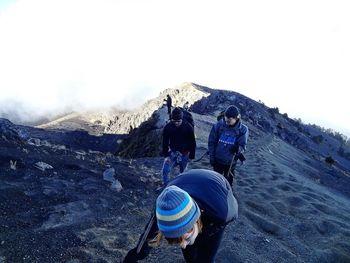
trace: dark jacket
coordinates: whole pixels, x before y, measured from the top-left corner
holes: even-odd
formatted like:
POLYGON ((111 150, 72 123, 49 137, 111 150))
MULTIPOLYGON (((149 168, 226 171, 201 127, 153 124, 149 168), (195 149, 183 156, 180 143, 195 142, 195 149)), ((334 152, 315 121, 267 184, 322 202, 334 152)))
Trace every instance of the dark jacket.
POLYGON ((201 169, 193 169, 183 173, 171 181, 167 186, 171 185, 175 185, 184 190, 196 201, 200 209, 203 210, 201 217, 204 225, 212 223, 219 225, 225 225, 238 217, 238 206, 235 197, 233 196, 232 189, 227 180, 222 176, 214 171, 201 169))
MULTIPOLYGON (((184 190, 196 201, 201 211, 201 219, 203 224, 203 228, 216 226, 221 227, 226 225, 238 217, 238 205, 228 181, 222 176, 214 171, 201 169, 193 169, 183 173, 171 181, 167 186, 171 185, 175 185, 184 190)), ((139 260, 144 259, 149 253, 151 249, 146 241, 142 246, 140 253, 136 254, 136 248, 132 249, 130 254, 134 254, 133 257, 139 260)), ((154 238, 158 231, 157 220, 151 220, 152 225, 150 231, 145 240, 150 240, 154 238)), ((144 234, 144 232, 139 239, 141 240, 144 234)), ((204 231, 203 233, 200 235, 204 235, 204 231)))
POLYGON ((172 105, 172 100, 170 96, 168 97, 167 98, 166 102, 168 107, 171 107, 172 105))
POLYGON ((174 123, 170 122, 164 127, 163 132, 163 140, 162 155, 165 157, 169 156, 169 151, 178 151, 184 154, 189 153, 189 158, 194 160, 195 156, 196 144, 194 132, 193 128, 188 122, 184 121, 179 127, 176 127, 174 123))
POLYGON ((223 119, 214 124, 209 135, 208 142, 208 146, 210 159, 222 164, 227 165, 231 163, 233 155, 235 154, 239 146, 246 150, 246 146, 249 132, 246 125, 242 124, 240 120, 233 126, 228 126, 223 119))

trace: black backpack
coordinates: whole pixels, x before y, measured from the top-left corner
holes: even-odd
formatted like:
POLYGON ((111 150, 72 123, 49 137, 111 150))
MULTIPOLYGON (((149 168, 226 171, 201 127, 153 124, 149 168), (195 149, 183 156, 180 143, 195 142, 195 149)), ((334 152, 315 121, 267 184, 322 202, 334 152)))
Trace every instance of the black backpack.
POLYGON ((178 107, 182 110, 183 114, 183 119, 187 122, 194 128, 194 120, 192 114, 188 111, 180 107, 178 107))
POLYGON ((217 121, 219 121, 224 118, 225 114, 225 110, 221 111, 217 116, 217 121))

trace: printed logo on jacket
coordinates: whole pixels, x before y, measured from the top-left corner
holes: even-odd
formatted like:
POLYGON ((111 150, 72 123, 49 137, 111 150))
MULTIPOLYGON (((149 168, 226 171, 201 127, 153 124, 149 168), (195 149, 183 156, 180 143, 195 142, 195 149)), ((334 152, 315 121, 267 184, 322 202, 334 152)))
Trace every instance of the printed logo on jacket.
POLYGON ((228 134, 222 134, 219 139, 219 143, 222 143, 226 145, 228 144, 230 145, 234 145, 236 141, 236 136, 235 136, 228 134))

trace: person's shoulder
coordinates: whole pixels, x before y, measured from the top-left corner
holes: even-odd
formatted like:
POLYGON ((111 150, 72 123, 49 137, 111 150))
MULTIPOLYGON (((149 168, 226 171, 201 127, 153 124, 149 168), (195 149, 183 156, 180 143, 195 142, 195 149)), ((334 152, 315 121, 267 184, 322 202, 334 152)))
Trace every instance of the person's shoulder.
POLYGON ((217 133, 222 131, 224 128, 225 122, 224 124, 223 120, 220 120, 216 122, 212 125, 212 130, 210 131, 214 132, 213 131, 217 133))
POLYGON ((219 129, 223 129, 227 128, 227 126, 224 120, 222 119, 218 121, 214 124, 214 126, 217 130, 219 129))
POLYGON ((238 129, 240 133, 241 134, 245 134, 249 131, 248 126, 244 124, 241 122, 240 121, 238 128, 238 129))
POLYGON ((183 126, 186 130, 190 130, 193 131, 194 130, 192 125, 187 121, 185 120, 184 119, 182 124, 183 126))
POLYGON ((241 122, 240 125, 241 123, 241 129, 245 131, 248 131, 249 129, 247 125, 241 122))
POLYGON ((170 120, 164 127, 163 129, 166 130, 168 130, 172 128, 173 124, 170 120))

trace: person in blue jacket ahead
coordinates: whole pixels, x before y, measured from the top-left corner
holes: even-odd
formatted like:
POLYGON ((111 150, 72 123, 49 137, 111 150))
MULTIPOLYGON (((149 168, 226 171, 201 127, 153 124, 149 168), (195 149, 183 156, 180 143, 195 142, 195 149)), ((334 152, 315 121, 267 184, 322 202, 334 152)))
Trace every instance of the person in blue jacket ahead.
POLYGON ((156 220, 150 220, 147 226, 151 226, 150 231, 147 231, 148 227, 145 228, 145 232, 141 235, 138 246, 130 250, 124 259, 124 263, 134 263, 147 257, 152 246, 158 246, 164 237, 170 244, 180 245, 181 249, 186 262, 197 263, 213 263, 221 242, 226 225, 238 217, 238 204, 232 192, 232 188, 224 177, 214 171, 201 169, 194 169, 183 173, 171 181, 160 194, 156 201, 156 220), (137 247, 141 248, 139 253, 137 247), (143 243, 142 240, 148 241, 143 243))
POLYGON ((214 124, 209 135, 208 142, 208 146, 210 161, 210 163, 215 171, 223 175, 229 182, 231 186, 233 185, 234 168, 232 165, 235 158, 240 158, 240 156, 245 151, 249 132, 248 127, 241 122, 241 118, 239 110, 236 106, 232 105, 225 110, 224 119, 219 120, 216 124, 214 124))

